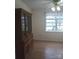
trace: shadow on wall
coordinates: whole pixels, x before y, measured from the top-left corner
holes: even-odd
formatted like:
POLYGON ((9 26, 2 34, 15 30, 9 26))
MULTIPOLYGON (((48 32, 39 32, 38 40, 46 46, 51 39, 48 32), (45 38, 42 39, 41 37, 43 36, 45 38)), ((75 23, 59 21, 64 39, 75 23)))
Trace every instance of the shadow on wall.
POLYGON ((47 32, 45 33, 41 33, 35 34, 34 32, 34 39, 36 40, 40 40, 53 41, 61 41, 62 43, 63 39, 63 32, 55 32, 51 33, 47 32))

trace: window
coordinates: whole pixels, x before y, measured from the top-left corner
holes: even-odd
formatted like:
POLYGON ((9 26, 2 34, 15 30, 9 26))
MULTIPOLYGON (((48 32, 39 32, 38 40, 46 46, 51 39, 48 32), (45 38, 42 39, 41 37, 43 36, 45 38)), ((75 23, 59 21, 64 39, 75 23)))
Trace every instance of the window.
POLYGON ((51 13, 47 13, 46 16, 46 25, 45 30, 48 32, 62 32, 63 30, 63 17, 61 13, 59 14, 51 13))

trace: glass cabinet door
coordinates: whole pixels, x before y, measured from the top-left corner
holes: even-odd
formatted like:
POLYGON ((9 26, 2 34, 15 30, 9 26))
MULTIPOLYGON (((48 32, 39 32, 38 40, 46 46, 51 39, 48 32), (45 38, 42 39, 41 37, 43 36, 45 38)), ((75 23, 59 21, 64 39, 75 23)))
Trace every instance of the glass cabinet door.
POLYGON ((24 33, 25 29, 25 20, 23 15, 21 18, 21 29, 24 33))
POLYGON ((26 27, 25 31, 28 32, 28 16, 25 16, 25 29, 26 27))
POLYGON ((31 16, 29 16, 25 14, 21 17, 21 26, 22 30, 21 28, 22 32, 31 32, 32 31, 31 28, 32 30, 31 26, 32 28, 31 23, 31 16))

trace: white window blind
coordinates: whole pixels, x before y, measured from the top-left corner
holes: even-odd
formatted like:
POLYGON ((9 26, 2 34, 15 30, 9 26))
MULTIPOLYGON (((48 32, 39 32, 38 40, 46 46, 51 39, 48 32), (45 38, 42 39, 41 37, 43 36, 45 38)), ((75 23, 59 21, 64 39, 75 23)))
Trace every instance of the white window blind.
POLYGON ((46 13, 46 24, 45 31, 50 32, 63 32, 63 17, 62 13, 46 13))

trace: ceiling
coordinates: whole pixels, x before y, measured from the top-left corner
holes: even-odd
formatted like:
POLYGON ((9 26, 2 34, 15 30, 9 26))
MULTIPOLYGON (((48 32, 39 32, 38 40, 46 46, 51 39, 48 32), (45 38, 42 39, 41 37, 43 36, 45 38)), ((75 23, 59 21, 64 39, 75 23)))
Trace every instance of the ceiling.
MULTIPOLYGON (((44 9, 47 8, 45 9, 52 8, 53 7, 53 3, 49 2, 52 0, 23 0, 24 3, 28 5, 28 6, 34 10, 37 9, 44 9)), ((61 6, 61 10, 63 11, 63 6, 61 6)))

